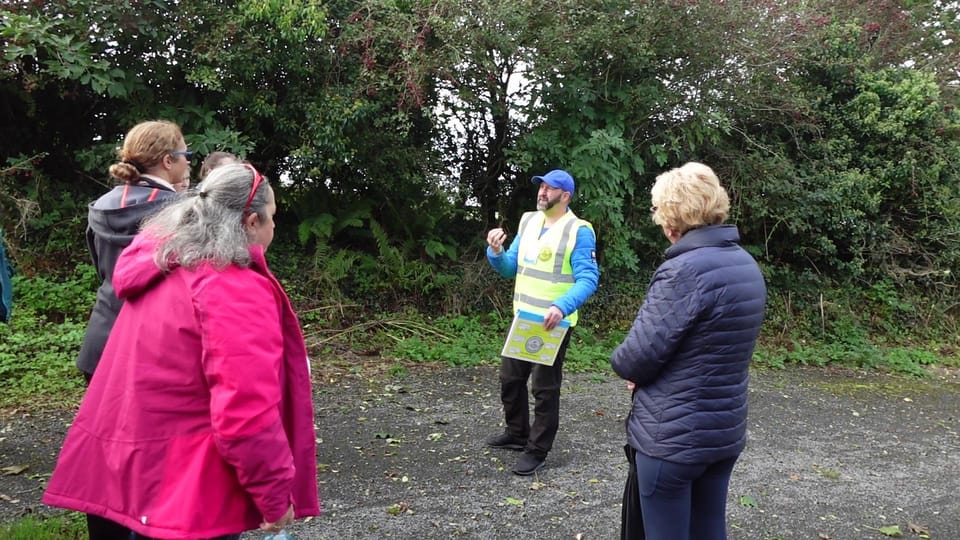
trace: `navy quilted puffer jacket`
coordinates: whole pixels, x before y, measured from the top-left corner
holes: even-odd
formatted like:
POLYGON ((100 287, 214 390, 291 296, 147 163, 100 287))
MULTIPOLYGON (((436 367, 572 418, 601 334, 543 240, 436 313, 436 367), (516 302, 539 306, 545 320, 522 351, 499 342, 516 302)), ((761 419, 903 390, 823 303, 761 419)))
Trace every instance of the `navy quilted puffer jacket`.
POLYGON ((666 251, 666 259, 653 276, 647 294, 629 334, 613 353, 611 361, 615 373, 637 385, 627 426, 628 444, 647 456, 683 464, 707 464, 739 455, 746 443, 748 368, 764 315, 766 288, 760 269, 752 257, 739 246, 739 233, 734 225, 717 225, 690 230, 666 251))

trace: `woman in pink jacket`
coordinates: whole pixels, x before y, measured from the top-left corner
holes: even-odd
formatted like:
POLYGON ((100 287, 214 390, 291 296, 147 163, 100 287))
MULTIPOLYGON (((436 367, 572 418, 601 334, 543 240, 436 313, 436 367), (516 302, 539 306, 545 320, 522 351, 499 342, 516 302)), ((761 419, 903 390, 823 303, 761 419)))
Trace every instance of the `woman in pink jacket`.
POLYGON ((107 343, 101 362, 70 430, 43 498, 45 503, 87 513, 91 539, 235 539, 244 530, 279 531, 296 518, 319 514, 310 374, 301 328, 283 288, 268 269, 263 254, 273 239, 275 199, 268 182, 250 165, 227 165, 214 170, 201 186, 153 216, 119 259, 112 280, 118 296, 126 301, 107 343))

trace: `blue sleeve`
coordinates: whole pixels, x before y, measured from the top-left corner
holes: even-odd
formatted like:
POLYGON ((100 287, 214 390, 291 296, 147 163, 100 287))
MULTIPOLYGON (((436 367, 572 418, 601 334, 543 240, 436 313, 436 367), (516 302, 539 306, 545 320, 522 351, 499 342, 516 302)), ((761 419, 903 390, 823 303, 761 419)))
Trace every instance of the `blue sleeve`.
POLYGON ((571 257, 571 264, 575 282, 572 288, 552 304, 559 308, 565 317, 577 310, 597 289, 599 277, 599 270, 596 260, 596 238, 593 230, 586 226, 582 226, 578 229, 576 242, 571 257))
POLYGON ((489 245, 486 250, 488 261, 491 265, 501 276, 509 278, 516 276, 518 265, 518 254, 520 243, 520 235, 518 234, 511 243, 508 249, 502 252, 498 255, 492 254, 492 249, 489 245))

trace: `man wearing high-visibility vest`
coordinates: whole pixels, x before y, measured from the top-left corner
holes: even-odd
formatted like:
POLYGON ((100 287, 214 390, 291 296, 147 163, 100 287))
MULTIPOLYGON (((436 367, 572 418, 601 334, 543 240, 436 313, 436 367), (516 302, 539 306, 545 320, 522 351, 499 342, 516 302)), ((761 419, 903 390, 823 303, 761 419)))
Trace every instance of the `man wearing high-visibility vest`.
POLYGON ((559 405, 563 362, 573 327, 578 323, 578 307, 597 289, 599 273, 596 257, 596 237, 592 224, 579 218, 568 208, 575 191, 575 182, 570 174, 562 170, 553 170, 544 175, 532 177, 532 181, 539 184, 536 212, 527 212, 522 216, 517 235, 504 252, 507 233, 501 228, 492 229, 487 236, 487 257, 494 269, 504 277, 516 277, 513 304, 514 312, 521 310, 542 316, 545 330, 552 330, 564 319, 571 327, 564 337, 552 366, 502 356, 500 372, 501 394, 506 426, 503 433, 489 438, 486 442, 490 447, 524 451, 512 471, 521 476, 532 475, 544 467, 547 454, 551 450, 559 425, 559 405), (534 422, 530 425, 527 388, 529 378, 534 402, 534 422))

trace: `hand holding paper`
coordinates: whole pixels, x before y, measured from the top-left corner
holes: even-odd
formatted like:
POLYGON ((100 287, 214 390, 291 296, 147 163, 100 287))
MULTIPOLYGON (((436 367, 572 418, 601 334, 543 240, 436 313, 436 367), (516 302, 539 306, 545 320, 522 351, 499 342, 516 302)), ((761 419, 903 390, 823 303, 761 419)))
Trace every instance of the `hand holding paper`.
POLYGON ((561 310, 556 306, 551 306, 548 310, 544 318, 544 328, 547 330, 553 330, 561 320, 563 320, 564 316, 561 310))
POLYGON ((569 328, 569 322, 561 318, 551 330, 547 330, 544 317, 527 311, 519 310, 514 319, 501 353, 502 356, 552 366, 556 359, 561 344, 569 328))

